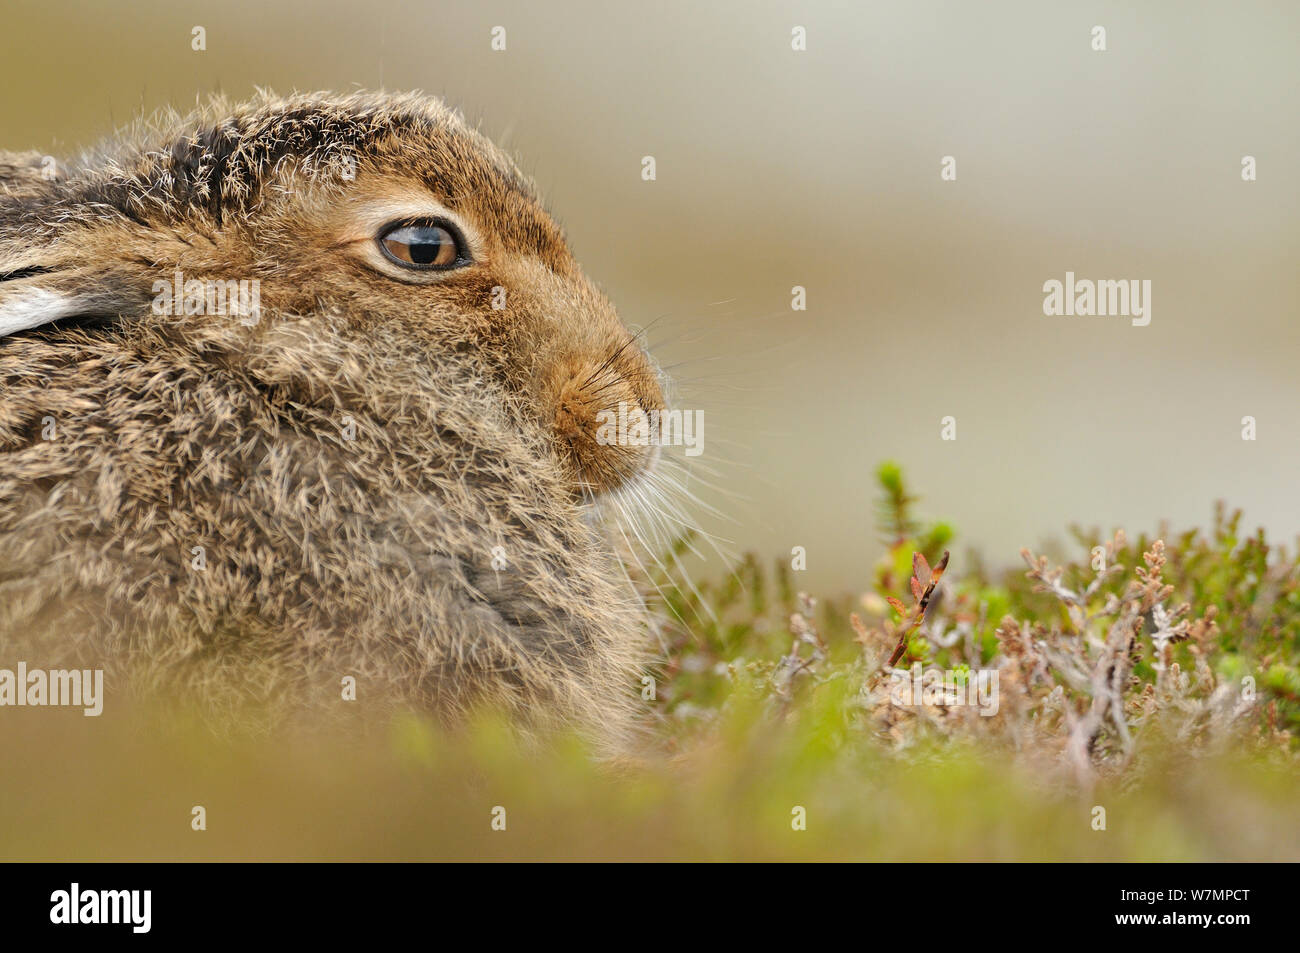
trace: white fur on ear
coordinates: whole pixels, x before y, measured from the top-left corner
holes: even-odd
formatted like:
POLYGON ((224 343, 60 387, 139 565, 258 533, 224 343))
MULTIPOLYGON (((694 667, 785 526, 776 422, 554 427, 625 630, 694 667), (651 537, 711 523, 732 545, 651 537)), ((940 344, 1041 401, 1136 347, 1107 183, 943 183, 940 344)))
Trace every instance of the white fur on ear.
POLYGON ((77 312, 79 305, 76 297, 40 288, 17 290, 8 294, 0 290, 0 336, 43 325, 77 312))

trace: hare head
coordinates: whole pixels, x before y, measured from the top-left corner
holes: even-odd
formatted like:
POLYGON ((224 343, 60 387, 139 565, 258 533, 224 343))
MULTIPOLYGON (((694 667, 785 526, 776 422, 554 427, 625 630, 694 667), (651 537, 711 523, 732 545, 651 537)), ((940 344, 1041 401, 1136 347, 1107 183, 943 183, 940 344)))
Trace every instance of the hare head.
POLYGON ((0 154, 0 649, 31 643, 42 658, 65 652, 144 669, 147 682, 204 686, 239 671, 235 692, 262 698, 323 691, 351 672, 422 706, 456 713, 485 698, 532 718, 567 717, 608 728, 631 717, 628 686, 639 671, 645 609, 586 503, 600 503, 651 467, 654 443, 609 440, 609 412, 651 412, 663 406, 658 371, 607 301, 587 280, 527 181, 502 153, 438 101, 414 95, 322 94, 231 105, 216 100, 189 116, 166 115, 66 168, 36 154, 0 154))
POLYGON ((213 320, 214 288, 225 298, 241 297, 245 325, 276 315, 338 314, 362 339, 374 329, 400 330, 413 349, 463 354, 509 395, 515 411, 541 428, 576 497, 591 500, 628 482, 652 463, 653 447, 606 440, 599 425, 621 406, 649 413, 663 406, 658 372, 605 297, 588 281, 527 180, 499 149, 438 101, 415 95, 358 94, 349 96, 303 95, 284 99, 266 96, 237 108, 216 100, 189 117, 169 116, 67 169, 35 154, 0 154, 0 336, 49 324, 142 323, 160 325, 213 320))

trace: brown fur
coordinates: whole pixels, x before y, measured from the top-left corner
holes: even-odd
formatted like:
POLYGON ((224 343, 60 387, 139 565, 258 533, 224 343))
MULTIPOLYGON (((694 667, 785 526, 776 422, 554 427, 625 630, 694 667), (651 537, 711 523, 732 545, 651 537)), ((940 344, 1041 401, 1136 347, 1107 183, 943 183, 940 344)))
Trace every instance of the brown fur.
POLYGON ((0 337, 0 664, 52 667, 73 659, 151 684, 179 686, 216 705, 251 698, 338 703, 341 677, 357 675, 360 699, 395 698, 454 718, 479 701, 504 705, 530 724, 580 723, 618 732, 627 722, 642 650, 639 605, 584 503, 631 480, 650 462, 645 448, 596 445, 595 413, 624 401, 650 409, 663 405, 657 373, 603 296, 587 281, 531 187, 504 154, 437 101, 414 95, 264 97, 236 108, 216 100, 189 117, 166 115, 49 179, 37 174, 39 156, 0 155, 0 316, 42 292, 76 307, 56 323, 0 337), (432 277, 388 274, 374 258, 374 225, 387 209, 416 209, 430 200, 451 211, 476 237, 474 264, 432 277), (154 314, 154 284, 180 269, 186 279, 260 280, 261 319, 251 327, 230 316, 154 314), (492 309, 493 288, 505 289, 506 309, 492 309), (206 570, 191 568, 198 546, 206 552, 206 570), (508 566, 491 568, 497 545, 508 566))

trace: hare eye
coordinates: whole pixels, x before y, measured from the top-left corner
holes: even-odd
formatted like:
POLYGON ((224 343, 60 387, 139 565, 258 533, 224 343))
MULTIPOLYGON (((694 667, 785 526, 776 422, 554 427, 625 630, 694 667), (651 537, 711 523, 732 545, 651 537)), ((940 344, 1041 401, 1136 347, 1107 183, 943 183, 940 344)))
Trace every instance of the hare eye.
POLYGON ((464 242, 459 233, 449 223, 440 222, 415 222, 401 223, 387 228, 378 237, 379 245, 387 257, 404 267, 421 270, 443 270, 462 266, 470 263, 464 248, 464 242))

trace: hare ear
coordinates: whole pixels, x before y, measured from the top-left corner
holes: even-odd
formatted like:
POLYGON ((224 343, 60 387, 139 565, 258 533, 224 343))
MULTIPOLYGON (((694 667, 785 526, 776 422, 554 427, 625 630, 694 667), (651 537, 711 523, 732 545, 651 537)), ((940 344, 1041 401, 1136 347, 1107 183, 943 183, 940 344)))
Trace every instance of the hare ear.
POLYGON ((0 229, 0 337, 68 319, 83 327, 99 327, 114 322, 121 315, 137 313, 150 300, 147 295, 133 290, 133 285, 124 275, 110 271, 102 273, 68 262, 55 246, 36 247, 16 251, 0 229))
MULTIPOLYGON (((78 296, 61 291, 55 282, 40 279, 56 270, 43 262, 49 255, 48 251, 38 248, 22 248, 0 229, 0 336, 49 323, 80 311, 78 296)), ((19 153, 0 151, 0 199, 16 200, 16 204, 27 205, 52 189, 64 177, 55 159, 36 152, 19 153)))
POLYGON ((51 264, 30 263, 32 258, 40 261, 39 254, 18 259, 6 254, 5 243, 0 237, 0 337, 62 321, 82 327, 101 327, 115 322, 120 316, 136 313, 150 301, 147 295, 133 292, 131 285, 120 274, 90 274, 85 268, 67 267, 51 255, 51 264))
POLYGON ((17 242, 0 227, 0 336, 41 326, 84 311, 87 295, 77 290, 76 275, 65 267, 54 245, 24 246, 21 240, 17 242))
POLYGON ((0 337, 44 325, 83 312, 81 301, 76 297, 38 286, 24 289, 9 289, 0 284, 0 337))
POLYGON ((51 233, 47 223, 60 220, 59 207, 64 179, 52 159, 37 154, 0 152, 0 337, 75 317, 79 325, 97 325, 138 308, 142 295, 132 292, 124 275, 112 269, 88 264, 97 259, 80 247, 79 231, 61 226, 51 233))

